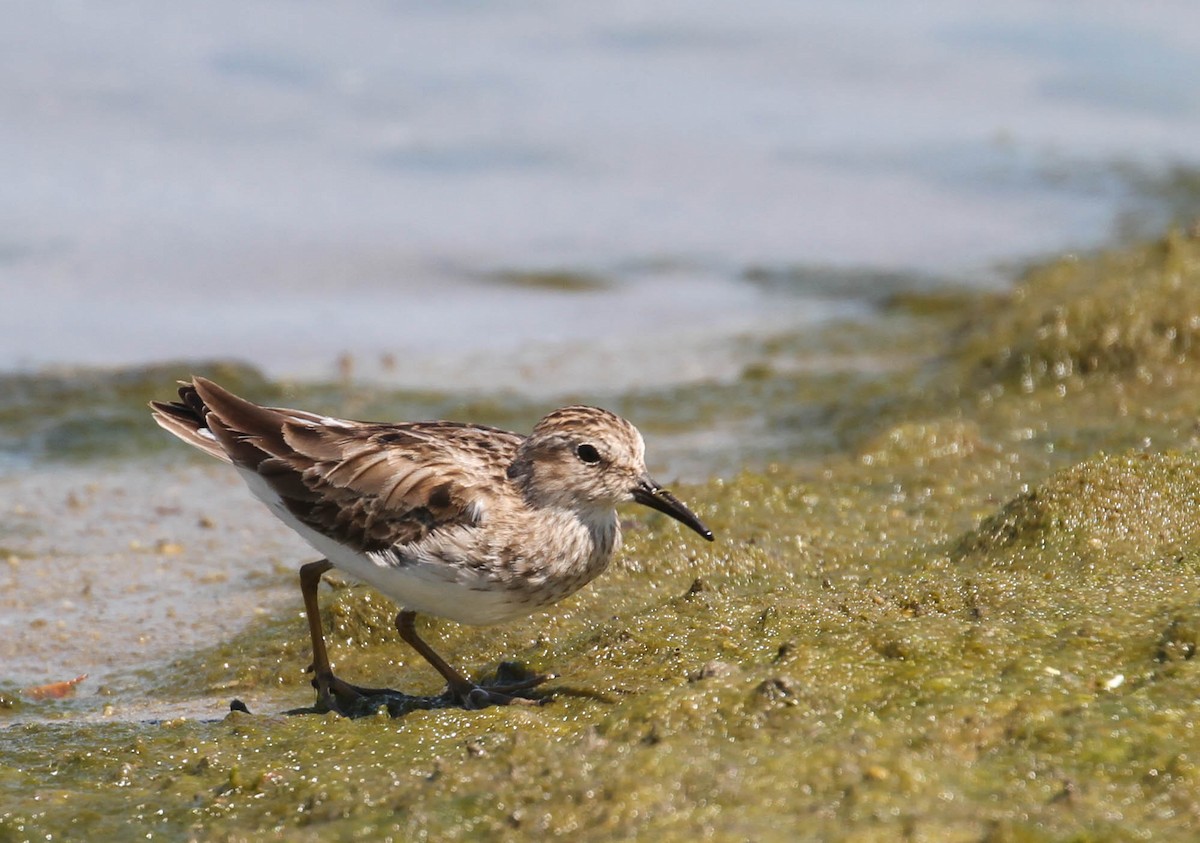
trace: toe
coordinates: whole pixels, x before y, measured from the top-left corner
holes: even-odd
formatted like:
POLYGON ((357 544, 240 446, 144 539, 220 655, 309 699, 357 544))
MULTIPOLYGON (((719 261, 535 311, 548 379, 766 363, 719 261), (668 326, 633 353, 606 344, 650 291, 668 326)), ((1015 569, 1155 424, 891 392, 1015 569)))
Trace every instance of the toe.
POLYGON ((463 707, 469 710, 475 710, 493 706, 521 705, 530 706, 540 706, 549 701, 550 697, 538 698, 532 698, 514 695, 511 691, 524 690, 529 686, 522 683, 516 686, 488 687, 474 686, 451 692, 451 696, 456 699, 463 707))

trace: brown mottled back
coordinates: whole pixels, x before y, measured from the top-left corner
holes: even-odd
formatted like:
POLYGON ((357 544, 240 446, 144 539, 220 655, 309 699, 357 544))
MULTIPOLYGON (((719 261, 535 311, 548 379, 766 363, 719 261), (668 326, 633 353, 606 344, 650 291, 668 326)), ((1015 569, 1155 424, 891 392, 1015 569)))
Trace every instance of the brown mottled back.
POLYGON ((181 403, 153 403, 158 423, 198 447, 259 474, 298 520, 315 530, 370 552, 419 541, 440 528, 477 525, 488 509, 488 488, 507 482, 503 472, 524 437, 491 428, 445 421, 388 425, 340 421, 298 411, 261 407, 238 397, 202 377, 180 388, 181 403))

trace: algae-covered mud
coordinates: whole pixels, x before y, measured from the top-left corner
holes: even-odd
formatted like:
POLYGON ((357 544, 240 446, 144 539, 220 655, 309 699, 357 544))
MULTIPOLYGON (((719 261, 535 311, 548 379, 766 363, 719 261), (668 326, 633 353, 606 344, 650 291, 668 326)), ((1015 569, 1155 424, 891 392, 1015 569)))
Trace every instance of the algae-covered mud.
MULTIPOLYGON (((1009 297, 918 295, 887 301, 875 330, 763 341, 741 379, 610 399, 641 424, 674 472, 694 479, 685 494, 719 536, 708 546, 657 515, 629 511, 626 547, 612 572, 545 615, 482 630, 422 618, 421 632, 449 659, 486 679, 503 659, 554 675, 544 707, 421 710, 353 719, 279 714, 311 700, 299 596, 249 620, 230 617, 230 630, 99 697, 83 683, 75 699, 36 703, 11 680, 0 691, 0 839, 411 840, 539 839, 896 840, 1189 840, 1200 821, 1200 526, 1200 426, 1200 239, 1178 232, 1108 255, 1062 258, 1031 269, 1009 297), (804 364, 816 347, 878 364, 818 369, 804 364), (742 471, 705 467, 704 450, 742 471), (217 713, 236 697, 254 713, 217 713)), ((391 626, 393 607, 371 591, 337 581, 322 593, 333 658, 346 678, 430 695, 440 691, 436 675, 401 643, 391 626)), ((304 388, 246 381, 262 400, 323 406, 359 416, 469 415, 520 428, 537 411, 519 401, 416 395, 374 398, 341 388, 304 388)), ((5 513, 0 541, 25 569, 31 539, 5 513)), ((49 425, 68 425, 71 384, 59 382, 49 425)), ((187 472, 161 451, 146 464, 187 472)))

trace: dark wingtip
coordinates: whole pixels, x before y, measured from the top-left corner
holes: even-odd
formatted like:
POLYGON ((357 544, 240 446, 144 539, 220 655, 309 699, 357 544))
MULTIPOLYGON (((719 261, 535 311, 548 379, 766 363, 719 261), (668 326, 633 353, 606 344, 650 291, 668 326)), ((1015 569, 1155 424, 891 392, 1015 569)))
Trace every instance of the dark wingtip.
POLYGON ((180 400, 176 402, 167 402, 155 400, 149 401, 148 406, 157 414, 188 421, 202 427, 205 426, 205 416, 207 412, 207 408, 190 381, 179 381, 178 395, 180 400))

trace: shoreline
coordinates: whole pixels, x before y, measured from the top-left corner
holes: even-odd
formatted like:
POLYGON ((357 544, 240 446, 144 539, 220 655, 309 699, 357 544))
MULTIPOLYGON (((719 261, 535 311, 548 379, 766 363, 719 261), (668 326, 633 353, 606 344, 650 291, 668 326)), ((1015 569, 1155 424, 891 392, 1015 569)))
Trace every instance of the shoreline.
POLYGON ((0 479, 0 494, 9 504, 0 516, 0 548, 0 655, 7 685, 23 688, 89 674, 78 695, 126 693, 139 684, 138 673, 167 666, 174 658, 237 632, 263 615, 287 610, 289 600, 300 601, 293 571, 311 550, 257 507, 233 474, 202 466, 171 467, 146 461, 140 464, 56 466, 0 479))
MULTIPOLYGON (((717 395, 683 391, 654 396, 684 432, 706 415, 703 402, 751 401, 766 430, 802 429, 816 440, 791 439, 790 455, 680 490, 719 540, 699 543, 665 518, 626 513, 623 552, 601 579, 544 613, 495 627, 471 627, 422 617, 420 631, 432 647, 485 682, 509 659, 536 673, 554 673, 544 707, 377 711, 360 719, 278 715, 282 706, 309 703, 308 644, 294 592, 273 610, 192 649, 117 697, 112 718, 96 717, 96 698, 1 710, 0 789, 11 804, 0 825, 67 837, 82 811, 94 839, 123 839, 132 825, 169 836, 393 837, 468 840, 484 835, 765 839, 799 827, 822 839, 939 839, 1125 837, 1134 831, 1162 839, 1191 840, 1199 810, 1195 702, 1200 696, 1200 531, 1195 516, 1200 487, 1200 238, 1173 231, 1155 241, 1082 259, 1069 256, 1031 269, 1011 296, 963 302, 951 309, 957 328, 948 346, 873 336, 911 354, 908 364, 872 380, 799 380, 766 370, 717 395), (168 721, 123 718, 149 699, 182 716, 168 721), (208 719, 235 697, 252 701, 251 710, 208 719)), ((188 466, 145 477, 117 470, 101 501, 82 501, 84 515, 138 528, 138 542, 180 541, 186 552, 146 558, 191 566, 206 553, 242 561, 275 524, 256 508, 221 516, 192 495, 244 505, 237 481, 188 466), (124 483, 158 489, 163 513, 119 506, 124 483), (201 516, 219 521, 220 529, 194 527, 201 516)), ((331 658, 350 681, 434 696, 440 677, 396 639, 393 605, 368 588, 333 588, 321 603, 331 658)), ((111 535, 101 534, 118 560, 132 553, 111 535)), ((59 488, 46 511, 71 511, 59 488)), ((905 321, 897 336, 929 327, 905 321)), ((213 588, 245 585, 235 574, 213 588)))

